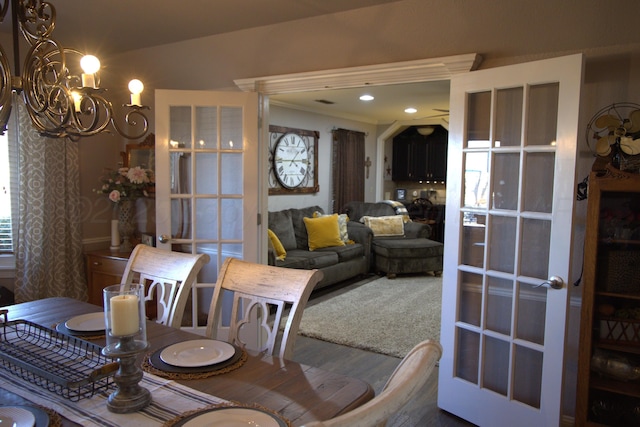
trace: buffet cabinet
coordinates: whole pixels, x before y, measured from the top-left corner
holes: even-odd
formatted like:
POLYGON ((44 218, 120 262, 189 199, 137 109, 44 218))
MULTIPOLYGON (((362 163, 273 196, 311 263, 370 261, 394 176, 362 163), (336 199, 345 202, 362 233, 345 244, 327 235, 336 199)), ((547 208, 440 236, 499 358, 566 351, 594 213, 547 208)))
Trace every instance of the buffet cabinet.
POLYGON ((583 285, 576 404, 576 426, 627 425, 640 425, 640 175, 622 172, 608 165, 601 170, 593 170, 589 177, 588 203, 584 250, 583 285))
POLYGON ((94 304, 103 306, 103 289, 108 286, 120 283, 131 252, 112 252, 108 250, 90 252, 86 254, 86 265, 88 293, 88 302, 94 304))

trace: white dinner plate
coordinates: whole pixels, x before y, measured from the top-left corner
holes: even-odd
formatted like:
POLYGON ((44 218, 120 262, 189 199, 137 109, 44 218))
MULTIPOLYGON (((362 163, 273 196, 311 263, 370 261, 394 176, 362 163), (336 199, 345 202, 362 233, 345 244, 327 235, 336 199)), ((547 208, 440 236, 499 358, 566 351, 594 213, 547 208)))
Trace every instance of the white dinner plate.
POLYGON ((35 417, 32 412, 22 408, 12 407, 0 407, 0 426, 19 427, 33 427, 35 424, 35 417))
POLYGON ((96 313, 91 313, 77 316, 70 319, 65 322, 65 326, 71 331, 86 332, 96 332, 105 330, 105 321, 103 312, 94 312, 96 313))
POLYGON ((231 407, 227 408, 221 408, 198 415, 186 422, 182 427, 245 427, 249 426, 256 427, 278 427, 282 425, 274 416, 259 410, 248 408, 240 408, 231 407))
POLYGON ((220 341, 207 339, 202 339, 198 340, 191 340, 178 343, 169 346, 160 352, 160 359, 166 363, 174 366, 183 367, 201 367, 223 362, 231 358, 235 353, 235 348, 228 343, 220 341))

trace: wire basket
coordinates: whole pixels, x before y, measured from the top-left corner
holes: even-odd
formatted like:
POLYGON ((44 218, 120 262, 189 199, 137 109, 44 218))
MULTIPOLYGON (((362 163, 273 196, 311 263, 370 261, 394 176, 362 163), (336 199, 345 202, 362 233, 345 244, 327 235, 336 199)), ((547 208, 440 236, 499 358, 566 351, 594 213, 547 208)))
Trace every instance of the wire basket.
POLYGON ((24 380, 37 385, 73 401, 88 398, 101 391, 116 388, 111 377, 118 368, 118 364, 113 362, 101 353, 101 347, 97 345, 24 320, 6 321, 6 313, 4 323, 0 322, 0 367, 20 377, 24 380))

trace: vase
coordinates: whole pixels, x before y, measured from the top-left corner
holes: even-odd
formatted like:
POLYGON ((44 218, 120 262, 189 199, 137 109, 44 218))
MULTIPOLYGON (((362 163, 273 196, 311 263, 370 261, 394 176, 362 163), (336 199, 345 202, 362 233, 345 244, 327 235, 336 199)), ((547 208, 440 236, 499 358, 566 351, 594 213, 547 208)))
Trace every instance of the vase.
POLYGON ((118 203, 118 229, 122 240, 121 251, 127 252, 132 250, 133 246, 131 240, 135 231, 135 201, 129 200, 125 200, 118 203))

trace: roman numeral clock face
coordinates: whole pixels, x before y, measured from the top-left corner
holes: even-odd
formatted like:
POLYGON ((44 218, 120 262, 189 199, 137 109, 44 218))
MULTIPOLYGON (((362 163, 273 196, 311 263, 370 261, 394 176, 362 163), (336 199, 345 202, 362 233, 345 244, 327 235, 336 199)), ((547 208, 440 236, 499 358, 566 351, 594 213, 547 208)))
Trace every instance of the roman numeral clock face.
POLYGON ((305 142, 299 135, 292 133, 285 133, 278 141, 275 147, 273 157, 275 175, 278 181, 283 187, 291 189, 298 187, 305 181, 309 167, 309 153, 308 148, 305 142))

